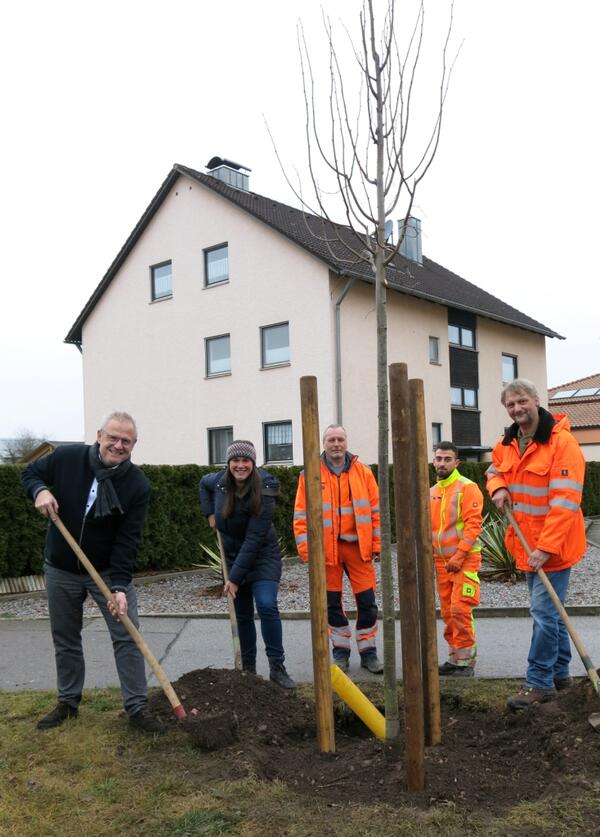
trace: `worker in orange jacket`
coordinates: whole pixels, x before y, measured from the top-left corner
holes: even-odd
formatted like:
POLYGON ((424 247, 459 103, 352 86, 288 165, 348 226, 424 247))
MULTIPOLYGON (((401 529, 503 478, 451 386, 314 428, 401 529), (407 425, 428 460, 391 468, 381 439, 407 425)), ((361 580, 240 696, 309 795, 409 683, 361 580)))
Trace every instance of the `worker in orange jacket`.
MULTIPOLYGON (((362 667, 375 674, 383 673, 383 665, 377 656, 376 641, 377 629, 377 606, 375 596, 376 576, 372 561, 378 560, 380 551, 380 526, 379 493, 376 481, 370 469, 358 461, 358 457, 348 453, 347 433, 340 425, 331 425, 324 431, 320 469, 321 475, 324 548, 325 554, 329 633, 332 641, 334 662, 348 672, 351 647, 351 632, 348 619, 343 608, 343 575, 348 575, 357 606, 356 639, 362 667)), ((308 560, 306 503, 304 473, 299 479, 294 512, 294 531, 298 553, 303 560, 308 560)))
POLYGON ((585 473, 585 461, 577 442, 570 432, 567 416, 553 415, 539 405, 539 397, 533 382, 518 378, 504 387, 501 400, 513 422, 493 450, 492 463, 487 472, 487 489, 496 507, 502 512, 511 507, 516 521, 532 551, 529 557, 511 526, 506 529, 506 546, 514 557, 517 568, 525 572, 530 594, 530 610, 533 626, 525 686, 507 700, 511 709, 526 709, 533 704, 555 699, 557 689, 567 688, 572 682, 569 672, 571 651, 568 633, 536 571, 542 566, 562 603, 566 598, 571 567, 581 559, 586 549, 585 527, 580 506, 585 473))
POLYGON ((476 483, 461 475, 457 469, 460 463, 457 447, 451 442, 445 441, 437 445, 432 459, 438 482, 430 489, 432 541, 441 611, 445 626, 444 637, 448 646, 448 660, 439 667, 439 674, 446 676, 466 677, 473 676, 477 655, 473 611, 480 601, 480 586, 478 572, 481 562, 481 548, 478 538, 482 525, 483 495, 476 483))

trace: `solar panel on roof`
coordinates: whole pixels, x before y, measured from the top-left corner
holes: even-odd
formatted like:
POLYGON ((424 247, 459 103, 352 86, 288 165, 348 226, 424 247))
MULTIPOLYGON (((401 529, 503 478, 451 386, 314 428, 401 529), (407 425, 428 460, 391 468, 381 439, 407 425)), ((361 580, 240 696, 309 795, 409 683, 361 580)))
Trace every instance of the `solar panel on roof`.
POLYGON ((569 398, 573 396, 577 390, 573 389, 571 390, 562 390, 558 392, 551 396, 551 400, 562 398, 569 398))
POLYGON ((583 388, 576 391, 576 395, 574 397, 590 396, 595 395, 600 392, 600 388, 594 387, 587 388, 583 388))

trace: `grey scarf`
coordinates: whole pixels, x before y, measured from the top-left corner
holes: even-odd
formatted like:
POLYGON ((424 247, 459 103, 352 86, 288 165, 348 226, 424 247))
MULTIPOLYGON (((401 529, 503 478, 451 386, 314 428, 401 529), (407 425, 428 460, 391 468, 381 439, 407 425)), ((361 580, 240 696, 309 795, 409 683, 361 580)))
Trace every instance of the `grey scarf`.
POLYGON ((98 490, 95 505, 95 518, 102 518, 115 514, 123 514, 123 510, 113 484, 113 480, 120 480, 127 472, 132 464, 130 458, 113 468, 105 467, 99 457, 99 443, 94 443, 89 449, 89 464, 98 483, 98 490))

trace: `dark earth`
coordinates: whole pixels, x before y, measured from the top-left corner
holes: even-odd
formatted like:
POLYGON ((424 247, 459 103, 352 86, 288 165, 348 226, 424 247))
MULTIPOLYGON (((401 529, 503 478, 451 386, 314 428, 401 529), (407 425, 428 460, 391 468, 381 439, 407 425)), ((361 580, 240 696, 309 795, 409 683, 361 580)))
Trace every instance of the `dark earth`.
POLYGON ((426 791, 408 794, 403 763, 404 741, 402 729, 397 759, 338 699, 335 704, 336 753, 320 754, 316 739, 314 703, 247 672, 207 668, 189 672, 172 685, 187 710, 197 709, 199 714, 183 722, 176 720, 163 693, 154 693, 149 707, 172 728, 179 724, 189 734, 192 744, 205 750, 230 749, 230 778, 252 775, 266 781, 280 780, 295 791, 335 803, 371 804, 381 802, 396 806, 408 804, 424 807, 454 803, 464 809, 501 814, 520 800, 531 801, 584 794, 600 783, 600 736, 588 722, 589 714, 600 711, 600 700, 588 679, 577 680, 571 689, 559 693, 558 700, 520 712, 484 709, 458 691, 442 695, 442 745, 426 749, 426 791))

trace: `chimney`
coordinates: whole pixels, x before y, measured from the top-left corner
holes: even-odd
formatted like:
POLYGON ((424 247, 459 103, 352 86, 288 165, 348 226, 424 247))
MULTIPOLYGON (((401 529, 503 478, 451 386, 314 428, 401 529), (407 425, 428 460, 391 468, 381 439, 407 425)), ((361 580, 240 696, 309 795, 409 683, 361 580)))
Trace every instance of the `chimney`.
MULTIPOLYGON (((399 248, 400 254, 410 260, 422 265, 423 261, 422 252, 421 229, 421 220, 413 216, 409 216, 406 225, 405 235, 399 248)), ((400 238, 404 229, 405 219, 398 220, 398 237, 400 238)))
POLYGON ((230 186, 245 191, 249 191, 249 175, 242 172, 242 168, 246 172, 252 171, 248 167, 230 160, 214 156, 207 164, 207 174, 215 178, 220 180, 230 186))

